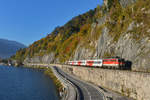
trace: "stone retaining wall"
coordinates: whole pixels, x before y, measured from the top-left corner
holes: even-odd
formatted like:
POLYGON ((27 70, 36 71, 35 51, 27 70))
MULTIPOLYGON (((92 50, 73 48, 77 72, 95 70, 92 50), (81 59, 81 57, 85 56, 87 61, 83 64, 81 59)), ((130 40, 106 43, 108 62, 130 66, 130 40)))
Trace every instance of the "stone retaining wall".
POLYGON ((73 74, 86 81, 88 81, 98 85, 112 90, 135 99, 136 100, 150 100, 150 75, 149 73, 133 72, 129 71, 113 70, 106 69, 94 68, 81 67, 75 66, 74 67, 70 66, 62 65, 64 66, 58 66, 66 72, 73 74))

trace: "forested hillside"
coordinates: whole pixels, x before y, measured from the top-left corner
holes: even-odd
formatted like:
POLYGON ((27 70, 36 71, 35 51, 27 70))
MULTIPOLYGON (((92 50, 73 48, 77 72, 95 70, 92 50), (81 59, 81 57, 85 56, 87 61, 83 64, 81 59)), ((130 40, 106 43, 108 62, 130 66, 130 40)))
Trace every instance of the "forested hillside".
POLYGON ((149 7, 150 1, 148 0, 104 0, 104 4, 102 6, 98 6, 94 9, 87 12, 81 15, 75 17, 63 26, 54 28, 54 31, 44 38, 35 42, 27 48, 19 51, 16 54, 12 59, 20 60, 25 63, 62 63, 69 60, 90 59, 118 56, 123 58, 132 62, 132 70, 145 71, 150 71, 150 61, 149 63, 150 55, 150 5, 149 7))

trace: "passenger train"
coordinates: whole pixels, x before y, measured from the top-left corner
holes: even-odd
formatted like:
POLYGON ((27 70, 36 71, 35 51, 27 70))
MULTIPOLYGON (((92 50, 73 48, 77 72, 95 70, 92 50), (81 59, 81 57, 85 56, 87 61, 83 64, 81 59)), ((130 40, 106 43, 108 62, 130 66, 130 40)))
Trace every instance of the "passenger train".
POLYGON ((116 58, 118 57, 114 58, 109 58, 103 59, 89 60, 85 60, 71 61, 67 61, 66 64, 74 66, 85 66, 94 67, 107 68, 122 69, 125 67, 125 60, 120 58, 116 58))

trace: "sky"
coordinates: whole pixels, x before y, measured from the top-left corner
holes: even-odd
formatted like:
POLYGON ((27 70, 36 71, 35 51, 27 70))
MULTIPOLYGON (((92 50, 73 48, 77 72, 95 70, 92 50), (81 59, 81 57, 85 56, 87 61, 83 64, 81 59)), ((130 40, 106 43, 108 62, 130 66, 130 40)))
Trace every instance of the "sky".
POLYGON ((103 1, 104 0, 0 0, 0 38, 11 40, 14 40, 24 44, 28 46, 29 45, 38 40, 46 36, 53 31, 55 27, 63 25, 74 17, 84 13, 92 9, 96 8, 97 5, 102 5, 103 1))

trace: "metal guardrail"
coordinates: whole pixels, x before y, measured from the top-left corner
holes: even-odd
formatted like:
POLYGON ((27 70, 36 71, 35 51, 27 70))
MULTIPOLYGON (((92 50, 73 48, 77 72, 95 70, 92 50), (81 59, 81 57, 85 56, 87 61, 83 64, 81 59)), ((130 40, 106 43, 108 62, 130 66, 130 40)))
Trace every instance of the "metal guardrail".
POLYGON ((55 70, 51 67, 50 67, 55 75, 58 79, 59 81, 60 79, 60 81, 67 91, 67 96, 66 94, 62 100, 68 100, 65 98, 67 98, 69 90, 68 92, 68 88, 67 83, 64 79, 63 81, 63 78, 59 75, 58 74, 56 71, 57 70, 55 70))
POLYGON ((67 90, 67 95, 61 100, 69 100, 69 98, 71 98, 71 100, 76 100, 80 100, 79 93, 77 87, 73 84, 67 79, 65 78, 57 71, 52 67, 50 67, 56 76, 61 82, 63 85, 67 90), (71 88, 72 86, 72 90, 73 89, 75 94, 74 95, 73 99, 71 97, 69 97, 70 92, 73 92, 68 89, 71 88), (59 74, 58 75, 58 73, 59 73, 59 74), (71 87, 70 88, 70 86, 71 86, 71 87))

